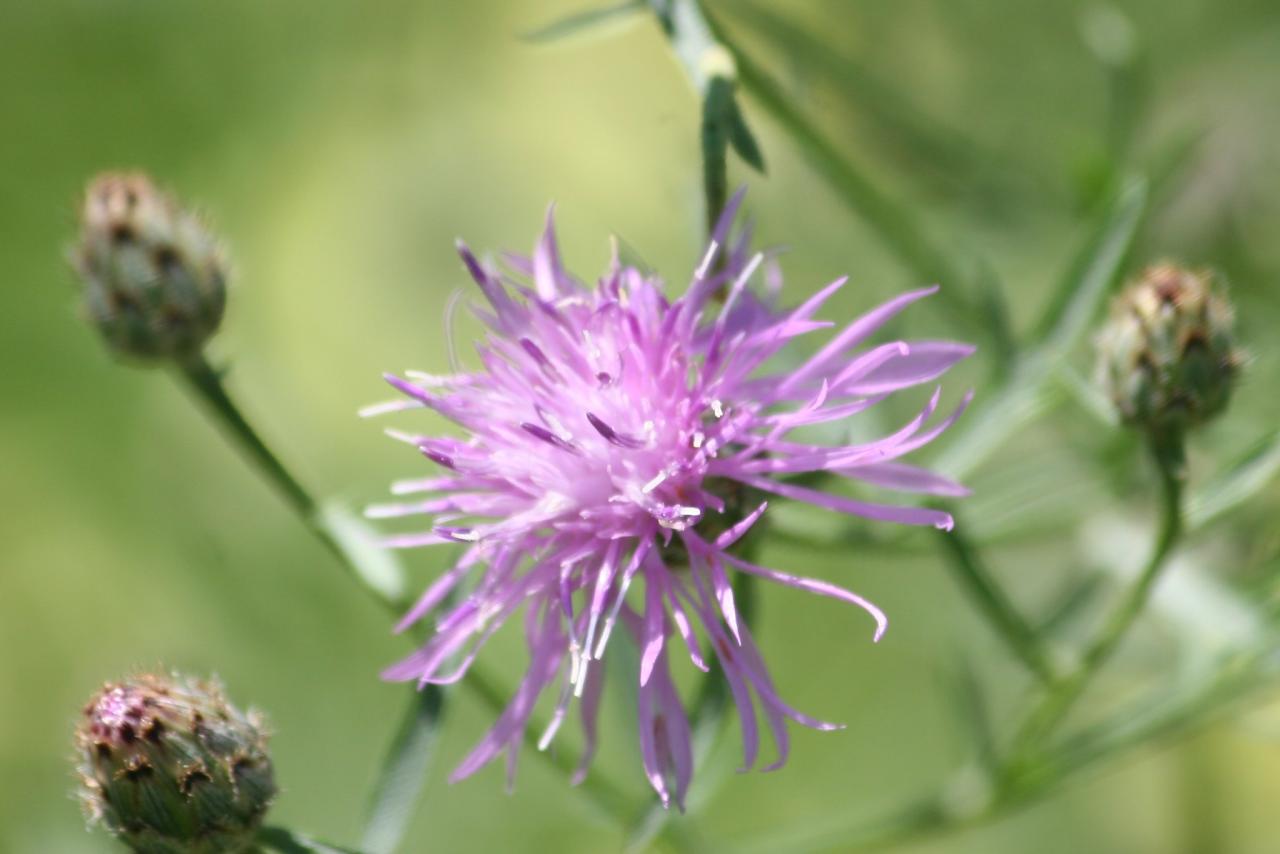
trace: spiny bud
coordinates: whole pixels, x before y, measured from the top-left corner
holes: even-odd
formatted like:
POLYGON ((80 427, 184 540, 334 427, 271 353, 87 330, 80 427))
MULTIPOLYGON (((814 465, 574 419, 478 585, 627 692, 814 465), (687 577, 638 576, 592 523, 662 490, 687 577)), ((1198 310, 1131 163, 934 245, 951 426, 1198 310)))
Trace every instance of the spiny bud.
POLYGON ((214 238, 194 214, 181 208, 171 197, 159 191, 145 174, 100 174, 88 185, 82 207, 80 240, 72 252, 72 261, 83 282, 84 305, 87 315, 116 353, 143 358, 179 358, 197 353, 220 324, 225 308, 226 265, 214 238))
POLYGON ((1149 267, 1116 298, 1111 318, 1099 339, 1099 377, 1124 422, 1162 433, 1192 428, 1220 413, 1228 403, 1242 360, 1233 340, 1233 309, 1210 273, 1188 270, 1168 263, 1149 267))
POLYGON ((276 790, 262 718, 252 710, 246 715, 228 703, 218 682, 146 673, 117 683, 107 683, 85 708, 75 734, 82 800, 90 820, 101 824, 133 850, 145 854, 209 854, 247 850, 276 790))

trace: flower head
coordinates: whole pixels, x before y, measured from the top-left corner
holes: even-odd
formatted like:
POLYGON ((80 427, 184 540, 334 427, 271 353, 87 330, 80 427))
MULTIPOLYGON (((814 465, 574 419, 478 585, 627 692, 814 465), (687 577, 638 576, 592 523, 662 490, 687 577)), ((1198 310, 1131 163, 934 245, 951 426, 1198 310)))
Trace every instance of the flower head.
POLYGON ((1210 419, 1226 409, 1243 361, 1233 337, 1234 311, 1214 275, 1165 263, 1149 266, 1122 291, 1113 304, 1112 315, 1098 339, 1098 377, 1124 422, 1158 433, 1186 430, 1210 419))
POLYGON ((81 212, 81 237, 71 259, 84 284, 83 296, 86 313, 115 353, 142 359, 183 357, 196 353, 220 325, 225 307, 226 263, 215 239, 198 218, 155 187, 147 175, 106 173, 97 177, 87 186, 81 212))
POLYGON ((100 823, 135 851, 169 854, 241 851, 247 849, 276 791, 263 723, 256 713, 243 714, 227 701, 219 684, 185 677, 146 674, 106 685, 87 703, 75 735, 83 802, 90 819, 100 823))
POLYGON ((405 396, 368 412, 427 407, 462 428, 462 437, 392 434, 414 446, 441 471, 435 476, 395 484, 396 494, 425 493, 424 499, 369 508, 375 518, 423 514, 433 517, 428 531, 391 538, 396 546, 463 543, 462 557, 428 589, 400 624, 404 628, 440 607, 467 578, 466 593, 448 607, 425 646, 386 672, 387 679, 446 684, 461 678, 485 641, 523 606, 532 663, 504 715, 452 777, 466 777, 505 750, 513 761, 537 696, 554 685, 559 697, 542 745, 554 736, 573 697, 580 697, 586 744, 580 775, 591 759, 603 669, 597 665, 619 623, 639 645, 639 726, 643 768, 664 803, 682 803, 692 772, 689 723, 670 675, 668 659, 678 645, 698 669, 708 670, 700 633, 721 665, 741 717, 746 768, 758 758, 758 707, 784 761, 787 751, 786 718, 814 728, 832 728, 795 710, 779 697, 747 626, 739 619, 730 575, 741 572, 851 603, 871 613, 877 640, 887 622, 877 607, 844 588, 757 565, 734 552, 734 545, 762 518, 770 495, 873 519, 949 529, 952 519, 941 510, 871 503, 788 482, 790 476, 819 472, 909 491, 955 496, 964 490, 941 477, 897 460, 940 434, 960 412, 933 423, 938 392, 909 424, 877 441, 845 446, 812 445, 791 434, 799 427, 845 419, 873 406, 894 391, 933 381, 973 348, 944 341, 894 342, 858 349, 889 318, 935 289, 907 292, 845 326, 796 368, 773 373, 770 361, 794 339, 830 327, 815 314, 845 280, 834 282, 791 311, 780 311, 747 288, 765 256, 748 256, 746 236, 728 240, 738 194, 719 224, 710 249, 683 296, 670 296, 661 281, 614 261, 594 286, 577 280, 562 266, 550 218, 531 258, 509 257, 510 274, 499 274, 459 245, 463 261, 489 304, 478 313, 488 328, 476 370, 443 376, 412 373, 386 379, 405 396))

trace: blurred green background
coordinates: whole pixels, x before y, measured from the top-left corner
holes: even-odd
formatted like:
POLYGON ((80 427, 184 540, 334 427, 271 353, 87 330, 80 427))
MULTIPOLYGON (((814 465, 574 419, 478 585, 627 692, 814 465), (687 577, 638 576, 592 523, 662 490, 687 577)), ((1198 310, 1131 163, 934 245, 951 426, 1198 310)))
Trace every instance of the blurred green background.
MULTIPOLYGON (((269 711, 282 794, 272 819, 338 842, 356 842, 367 790, 399 713, 401 689, 378 682, 377 671, 403 651, 383 615, 361 596, 163 372, 116 365, 77 318, 74 282, 64 262, 82 182, 102 168, 141 167, 205 211, 230 244, 237 272, 227 323, 214 348, 244 406, 308 484, 356 504, 380 499, 389 480, 423 471, 419 461, 353 412, 384 395, 381 371, 447 366, 442 303, 465 283, 452 240, 488 250, 529 248, 553 199, 570 265, 589 276, 606 261, 608 235, 618 234, 678 284, 701 253, 697 103, 654 22, 645 18, 613 35, 534 47, 518 37, 585 2, 439 2, 2 0, 0 13, 0 201, 0 358, 0 850, 19 852, 105 851, 109 841, 84 831, 66 758, 76 712, 101 680, 159 663, 223 676, 234 699, 269 711)), ((1280 253, 1280 7, 1272 0, 1135 0, 1112 7, 1016 0, 874 0, 770 4, 774 14, 893 89, 879 105, 850 79, 837 80, 780 28, 728 0, 710 4, 854 158, 952 245, 989 256, 1004 279, 1019 329, 1033 317, 1077 244, 1113 161, 1150 162, 1189 133, 1200 140, 1181 177, 1160 197, 1138 258, 1174 257, 1223 269, 1234 286, 1251 367, 1232 414, 1203 440, 1209 461, 1275 426, 1280 253), (972 142, 977 155, 952 162, 893 125, 895 107, 972 142), (1118 78, 1098 56, 1127 26, 1139 59, 1118 78)), ((893 630, 873 648, 865 618, 782 589, 766 591, 758 633, 785 696, 801 709, 851 725, 835 735, 794 729, 794 759, 781 773, 734 776, 695 819, 707 837, 739 841, 856 815, 922 790, 967 757, 943 683, 962 648, 1002 699, 1016 698, 1022 678, 962 599, 923 531, 888 549, 819 555, 779 545, 766 562, 847 582, 889 611, 893 630)), ((912 848, 921 852, 1265 852, 1277 850, 1280 730, 1264 709, 1162 751, 1134 755, 1012 819, 912 848)), ((968 515, 1018 597, 1038 604, 1097 549, 1097 515, 1145 521, 1142 472, 1131 447, 1107 441, 1087 417, 1070 411, 1027 432, 977 474, 968 515), (1109 449, 1118 488, 1093 460, 1109 449)), ((498 767, 454 787, 442 778, 488 725, 490 713, 458 694, 406 851, 615 850, 623 836, 588 812, 566 782, 526 755, 515 794, 506 796, 498 767)), ((766 178, 740 171, 763 244, 786 244, 787 299, 796 300, 845 271, 853 278, 827 316, 853 313, 915 282, 746 99, 770 167, 766 178)), ((1196 545, 1210 571, 1257 595, 1269 595, 1277 543, 1275 490, 1196 545)), ((630 725, 616 706, 608 713, 601 768, 643 793, 630 725)), ((945 314, 922 306, 908 323, 913 334, 956 335, 945 314)), ((511 679, 524 664, 515 641, 492 645, 488 660, 511 679)), ((1129 652, 1158 673, 1165 656, 1158 630, 1129 652)), ((416 582, 429 580, 443 555, 409 554, 416 582)), ((949 386, 982 384, 982 360, 949 386)))

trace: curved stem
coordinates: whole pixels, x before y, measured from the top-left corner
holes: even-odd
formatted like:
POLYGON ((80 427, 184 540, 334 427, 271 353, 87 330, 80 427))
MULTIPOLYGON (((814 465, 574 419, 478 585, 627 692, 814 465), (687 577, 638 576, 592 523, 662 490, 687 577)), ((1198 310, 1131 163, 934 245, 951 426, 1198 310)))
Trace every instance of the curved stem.
POLYGON ((977 550, 957 526, 957 530, 937 532, 936 540, 958 580, 997 633, 1016 656, 1043 682, 1051 683, 1055 675, 1054 668, 1036 632, 1014 606, 1003 589, 996 581, 977 550))
POLYGON ((1162 439, 1152 438, 1150 445, 1160 478, 1160 521, 1152 552, 1137 578, 1109 615, 1091 644, 1086 648, 1076 669, 1049 689, 1043 700, 1032 712, 1015 738, 1012 754, 1014 764, 1027 756, 1042 739, 1046 738, 1069 711, 1097 672, 1113 654, 1136 618, 1143 609, 1182 531, 1181 499, 1183 479, 1180 437, 1162 439))
POLYGON ((362 582, 360 574, 350 562, 350 558, 321 518, 318 503, 290 472, 254 429, 227 391, 220 373, 200 354, 180 364, 181 376, 191 390, 248 457, 250 461, 277 490, 304 524, 338 560, 338 565, 381 605, 394 612, 400 609, 400 603, 389 600, 362 582))

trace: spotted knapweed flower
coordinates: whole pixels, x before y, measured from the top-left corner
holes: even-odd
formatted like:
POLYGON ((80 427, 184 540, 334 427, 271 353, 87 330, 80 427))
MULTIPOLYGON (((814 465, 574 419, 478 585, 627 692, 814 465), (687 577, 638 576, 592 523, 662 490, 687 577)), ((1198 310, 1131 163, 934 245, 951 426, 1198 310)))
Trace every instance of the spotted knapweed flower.
POLYGON ((366 415, 424 406, 458 425, 462 436, 393 435, 414 446, 443 472, 394 485, 395 494, 424 493, 426 499, 369 508, 371 517, 432 516, 429 531, 390 538, 393 546, 464 543, 460 559, 433 583, 399 625, 404 629, 448 602, 424 646, 383 674, 391 680, 449 684, 461 678, 486 641, 523 606, 531 662, 512 700, 488 734, 451 775, 457 781, 507 751, 509 777, 538 696, 554 685, 559 694, 540 746, 552 740, 573 697, 579 697, 586 744, 577 779, 586 773, 595 745, 605 649, 619 621, 639 646, 639 740, 645 773, 664 804, 682 804, 693 771, 690 725, 669 670, 668 654, 678 642, 698 669, 708 670, 701 634, 720 664, 740 716, 746 770, 758 759, 758 709, 778 748, 777 768, 788 757, 787 719, 818 729, 837 728, 797 711, 780 698, 748 628, 738 616, 730 574, 745 573, 857 605, 874 617, 877 640, 887 624, 879 608, 834 584, 759 566, 732 548, 765 514, 768 494, 874 520, 950 528, 952 519, 939 509, 871 503, 794 483, 794 476, 819 472, 918 493, 960 495, 962 487, 898 459, 935 439, 959 414, 934 421, 939 392, 902 428, 872 442, 833 446, 811 444, 791 432, 800 427, 847 419, 905 388, 933 381, 974 348, 944 341, 893 342, 858 349, 886 321, 936 288, 907 292, 846 325, 797 367, 771 372, 772 359, 794 339, 833 326, 814 317, 845 280, 838 279, 789 312, 747 289, 765 259, 748 253, 746 235, 728 241, 739 194, 716 228, 711 245, 684 295, 670 296, 660 280, 614 260, 594 287, 575 279, 561 264, 551 218, 531 257, 507 256, 508 274, 498 273, 459 243, 461 258, 489 304, 476 312, 488 329, 476 369, 443 376, 414 373, 386 378, 405 397, 366 409, 366 415))

